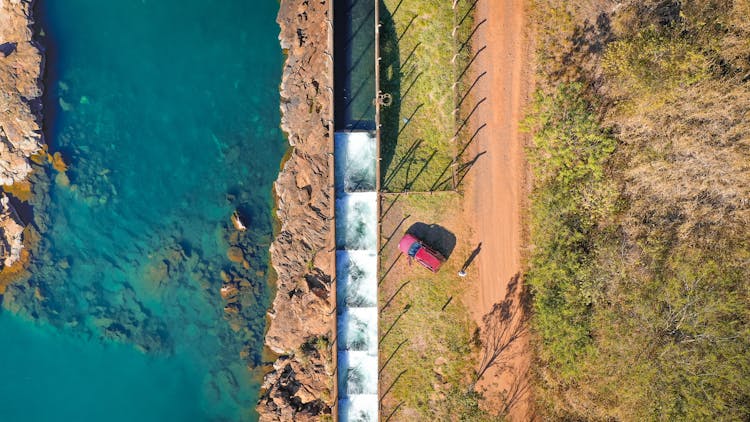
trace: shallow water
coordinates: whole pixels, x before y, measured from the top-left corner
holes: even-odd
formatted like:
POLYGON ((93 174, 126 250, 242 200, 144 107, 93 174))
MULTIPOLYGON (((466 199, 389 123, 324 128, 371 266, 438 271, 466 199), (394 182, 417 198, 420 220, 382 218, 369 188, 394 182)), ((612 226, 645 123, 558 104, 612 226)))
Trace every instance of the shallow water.
POLYGON ((11 288, 3 299, 4 312, 0 317, 0 374, 0 420, 48 421, 227 420, 252 419, 258 386, 244 367, 260 363, 265 311, 269 305, 267 251, 271 236, 271 189, 285 145, 279 126, 278 91, 282 60, 277 41, 276 1, 225 0, 219 5, 211 0, 44 0, 36 6, 46 37, 47 58, 45 134, 52 150, 61 152, 71 166, 64 176, 52 171, 49 192, 39 194, 35 205, 36 225, 42 233, 29 284, 11 288), (247 325, 226 322, 220 292, 222 271, 245 282, 247 288, 238 305, 247 325), (238 208, 251 229, 241 235, 234 233, 229 217, 238 208), (227 259, 229 243, 245 248, 245 266, 227 259))

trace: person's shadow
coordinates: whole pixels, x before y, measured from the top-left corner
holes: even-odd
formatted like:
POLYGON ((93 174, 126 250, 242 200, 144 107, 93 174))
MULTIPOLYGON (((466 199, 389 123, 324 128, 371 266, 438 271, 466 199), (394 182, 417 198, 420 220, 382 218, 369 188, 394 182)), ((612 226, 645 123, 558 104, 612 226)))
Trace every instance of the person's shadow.
POLYGON ((460 272, 464 272, 474 260, 481 250, 482 243, 480 242, 476 248, 475 248, 462 266, 460 272))

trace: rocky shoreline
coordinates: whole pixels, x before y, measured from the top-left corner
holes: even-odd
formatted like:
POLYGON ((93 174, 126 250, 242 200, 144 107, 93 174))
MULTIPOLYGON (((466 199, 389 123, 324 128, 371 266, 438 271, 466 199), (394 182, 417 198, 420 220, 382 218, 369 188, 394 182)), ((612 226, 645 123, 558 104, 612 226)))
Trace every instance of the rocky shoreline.
POLYGON ((333 250, 331 158, 329 154, 332 134, 329 124, 333 119, 332 98, 332 62, 329 49, 331 30, 328 1, 282 0, 277 20, 281 28, 280 42, 287 55, 280 91, 281 98, 282 128, 287 135, 291 150, 275 184, 280 230, 270 249, 272 265, 277 275, 277 291, 269 315, 269 326, 265 341, 266 345, 279 356, 265 377, 257 409, 262 421, 297 420, 319 420, 322 416, 331 414, 335 398, 334 383, 335 294, 333 280, 335 274, 333 250))
POLYGON ((24 225, 15 208, 18 203, 29 199, 31 187, 28 179, 32 170, 31 158, 42 151, 43 137, 40 125, 42 86, 41 81, 43 58, 40 49, 33 39, 32 0, 0 0, 0 185, 3 191, 0 206, 0 273, 5 273, 0 281, 0 296, 4 292, 6 275, 11 272, 19 272, 17 267, 23 265, 24 225))

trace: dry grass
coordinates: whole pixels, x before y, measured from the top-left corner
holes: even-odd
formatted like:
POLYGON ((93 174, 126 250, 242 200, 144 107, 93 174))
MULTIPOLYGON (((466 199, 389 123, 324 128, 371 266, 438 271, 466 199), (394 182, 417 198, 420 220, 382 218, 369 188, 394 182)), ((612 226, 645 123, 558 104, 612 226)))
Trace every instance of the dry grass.
POLYGON ((389 212, 383 218, 382 234, 381 271, 382 283, 379 288, 380 304, 380 362, 382 368, 379 393, 383 395, 381 416, 383 420, 393 413, 393 420, 493 420, 493 418, 479 409, 478 397, 469 391, 478 363, 479 349, 473 336, 477 328, 461 299, 467 287, 467 279, 459 278, 456 273, 471 250, 468 238, 469 227, 462 218, 461 197, 454 193, 441 193, 436 195, 384 196, 382 207, 389 212), (438 274, 433 274, 416 264, 409 265, 397 249, 397 242, 406 230, 415 222, 436 223, 458 236, 454 251, 438 274), (389 207, 395 198, 395 206, 389 207))
MULTIPOLYGON (((548 98, 562 83, 583 82, 602 130, 617 140, 617 147, 606 163, 605 179, 539 196, 531 205, 532 238, 558 222, 555 211, 539 198, 570 198, 577 190, 617 189, 616 207, 602 209, 574 201, 576 220, 562 222, 585 232, 585 241, 557 249, 552 256, 567 266, 566 258, 576 257, 565 276, 577 287, 559 295, 560 280, 540 270, 540 254, 550 248, 546 241, 532 245, 530 284, 539 286, 534 301, 549 313, 536 315, 533 325, 536 330, 535 395, 540 413, 554 418, 641 420, 659 419, 702 420, 742 420, 748 417, 750 312, 747 293, 750 289, 750 128, 750 29, 750 1, 697 0, 686 2, 669 1, 535 0, 540 92, 548 98), (582 321, 571 327, 582 330, 583 345, 564 374, 549 355, 559 341, 538 331, 542 320, 551 321, 582 321), (554 309, 574 312, 556 315, 554 309), (548 306, 550 298, 562 301, 548 306)), ((535 162, 538 171, 548 167, 542 162, 535 162)), ((558 122, 572 122, 563 113, 558 122)), ((553 144, 552 151, 565 151, 553 144)), ((537 186, 537 192, 551 186, 537 186)))

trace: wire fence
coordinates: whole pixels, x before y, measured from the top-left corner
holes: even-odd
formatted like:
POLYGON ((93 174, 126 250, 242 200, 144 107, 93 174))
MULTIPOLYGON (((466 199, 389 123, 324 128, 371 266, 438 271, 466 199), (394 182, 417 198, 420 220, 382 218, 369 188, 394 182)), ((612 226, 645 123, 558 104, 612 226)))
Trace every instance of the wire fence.
MULTIPOLYGON (((458 191, 465 176, 476 161, 464 159, 470 141, 477 136, 468 132, 471 127, 470 120, 484 99, 473 105, 472 90, 481 76, 472 83, 468 81, 472 64, 485 47, 472 53, 472 38, 485 22, 474 25, 473 12, 479 0, 453 0, 450 5, 452 28, 441 35, 447 38, 452 49, 450 63, 432 62, 430 66, 449 66, 452 81, 450 91, 452 131, 440 135, 447 137, 441 148, 420 138, 410 138, 404 133, 422 108, 422 102, 410 113, 398 113, 398 119, 384 122, 385 124, 398 125, 398 131, 393 130, 396 139, 387 139, 386 142, 395 142, 397 152, 382 171, 381 193, 427 193, 445 191, 458 191)), ((409 51, 405 56, 398 69, 405 81, 408 77, 412 80, 406 89, 397 93, 385 92, 378 79, 378 106, 389 107, 383 103, 382 98, 399 102, 410 94, 423 72, 417 68, 413 57, 420 54, 419 49, 422 42, 418 42, 403 51, 409 51)), ((396 44, 400 47, 409 37, 404 38, 415 19, 413 15, 400 32, 380 32, 383 37, 396 37, 396 44)), ((401 0, 388 16, 392 18, 404 2, 414 2, 419 0, 401 0)), ((379 72, 390 63, 383 63, 379 50, 376 66, 380 65, 379 72)), ((402 22, 406 22, 407 16, 397 16, 402 22)))

